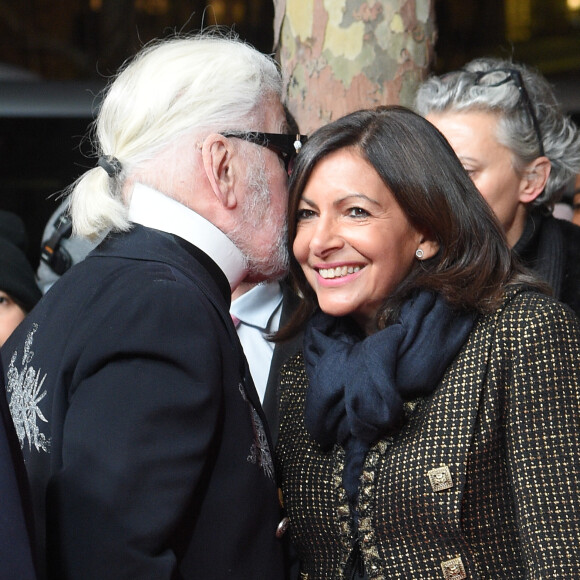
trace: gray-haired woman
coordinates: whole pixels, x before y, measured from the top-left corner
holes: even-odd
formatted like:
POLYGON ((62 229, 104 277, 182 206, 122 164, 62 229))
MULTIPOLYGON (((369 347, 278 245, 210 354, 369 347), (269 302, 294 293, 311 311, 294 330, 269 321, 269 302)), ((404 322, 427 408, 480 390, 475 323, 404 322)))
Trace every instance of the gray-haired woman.
POLYGON ((463 69, 437 77, 430 78, 419 88, 415 103, 416 110, 430 121, 445 135, 481 193, 490 205, 504 228, 509 243, 522 260, 552 286, 554 295, 580 313, 580 228, 552 216, 551 211, 565 187, 580 169, 580 132, 573 122, 563 113, 547 80, 531 68, 505 60, 482 58, 468 63, 463 69))

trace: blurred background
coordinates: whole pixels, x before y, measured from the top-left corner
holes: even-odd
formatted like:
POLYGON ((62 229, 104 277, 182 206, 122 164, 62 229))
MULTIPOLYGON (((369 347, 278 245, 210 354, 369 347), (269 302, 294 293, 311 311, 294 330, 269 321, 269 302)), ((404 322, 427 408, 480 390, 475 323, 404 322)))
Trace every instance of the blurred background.
MULTIPOLYGON (((273 0, 0 0, 0 209, 15 211, 25 220, 30 236, 30 260, 37 264, 43 227, 58 203, 56 195, 95 161, 86 158, 90 147, 85 135, 98 103, 97 94, 120 65, 150 39, 178 32, 186 33, 217 24, 234 28, 239 35, 265 53, 273 52, 273 0)), ((551 81, 564 108, 578 122, 580 118, 580 0, 434 0, 438 38, 433 71, 439 73, 455 69, 477 56, 488 55, 507 57, 535 66, 551 81)))

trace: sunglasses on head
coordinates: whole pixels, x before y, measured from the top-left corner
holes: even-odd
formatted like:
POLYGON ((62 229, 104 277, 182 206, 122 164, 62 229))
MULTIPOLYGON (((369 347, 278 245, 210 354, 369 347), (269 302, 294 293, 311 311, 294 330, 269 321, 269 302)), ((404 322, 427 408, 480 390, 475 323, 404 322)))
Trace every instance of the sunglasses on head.
POLYGON ((293 134, 266 133, 254 131, 232 131, 220 134, 227 138, 238 138, 246 141, 266 148, 276 153, 283 162, 286 170, 290 176, 293 168, 294 161, 302 146, 306 142, 307 138, 305 135, 293 134))
POLYGON ((539 148, 540 156, 544 156, 543 137, 540 128, 539 122, 529 95, 524 83, 522 75, 520 71, 512 68, 501 68, 484 71, 471 72, 475 77, 475 84, 480 86, 493 87, 497 87, 512 81, 519 91, 521 100, 527 112, 532 124, 538 142, 539 148))

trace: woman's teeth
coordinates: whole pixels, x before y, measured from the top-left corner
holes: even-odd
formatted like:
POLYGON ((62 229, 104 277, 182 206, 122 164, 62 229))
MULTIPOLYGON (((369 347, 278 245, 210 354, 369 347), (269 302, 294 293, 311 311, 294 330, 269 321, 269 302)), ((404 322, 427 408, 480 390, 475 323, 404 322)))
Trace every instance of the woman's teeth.
POLYGON ((320 269, 319 272, 320 276, 326 279, 338 278, 360 271, 361 267, 359 266, 343 266, 341 267, 332 268, 326 269, 320 269))

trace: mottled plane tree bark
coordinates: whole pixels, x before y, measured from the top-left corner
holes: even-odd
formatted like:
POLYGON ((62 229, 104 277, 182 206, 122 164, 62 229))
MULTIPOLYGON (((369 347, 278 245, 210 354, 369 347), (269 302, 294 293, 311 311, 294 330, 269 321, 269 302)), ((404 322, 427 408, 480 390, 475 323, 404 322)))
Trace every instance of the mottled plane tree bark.
POLYGON ((436 34, 433 0, 274 0, 275 11, 274 30, 274 43, 282 68, 288 107, 299 123, 302 131, 308 133, 332 120, 358 109, 388 104, 411 105, 415 89, 427 73, 433 59, 436 34))

